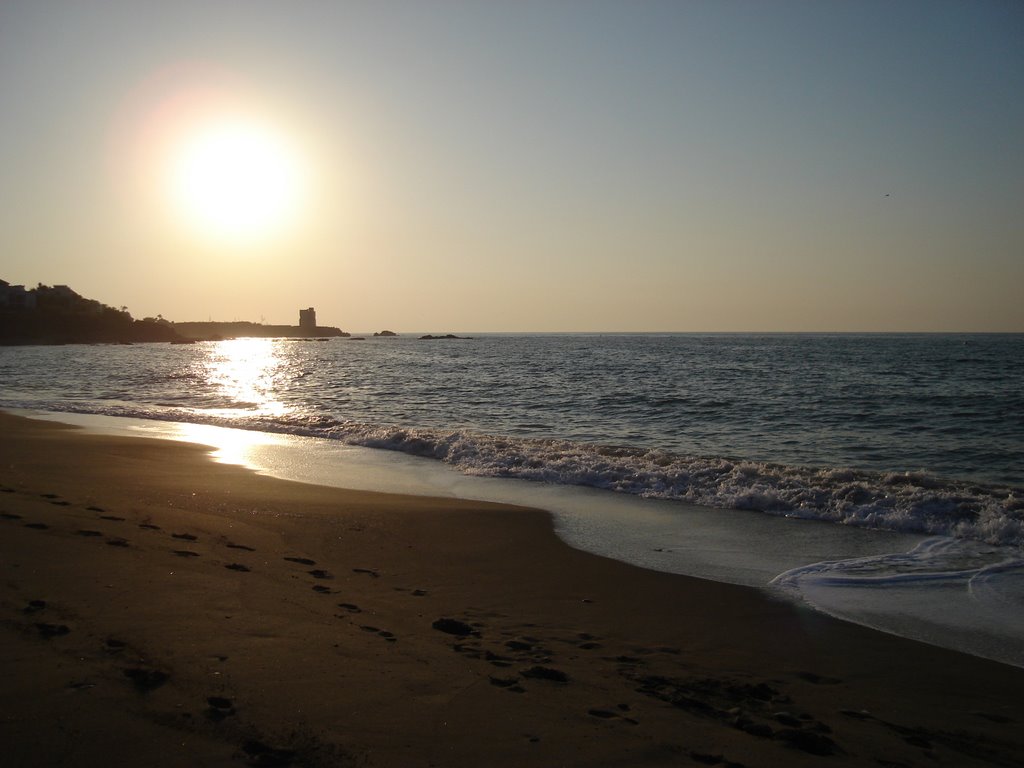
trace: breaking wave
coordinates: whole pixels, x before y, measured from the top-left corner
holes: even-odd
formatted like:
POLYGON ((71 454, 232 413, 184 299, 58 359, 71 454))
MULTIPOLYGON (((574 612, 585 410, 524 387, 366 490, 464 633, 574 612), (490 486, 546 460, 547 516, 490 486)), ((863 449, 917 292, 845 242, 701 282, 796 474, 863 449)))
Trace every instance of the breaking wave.
POLYGON ((923 473, 876 472, 836 468, 820 468, 714 457, 686 456, 660 450, 608 446, 568 440, 522 438, 481 434, 466 430, 417 429, 337 420, 322 415, 303 418, 212 413, 171 407, 159 408, 109 404, 82 408, 64 404, 52 410, 196 423, 329 439, 356 446, 395 451, 441 461, 467 475, 520 479, 554 484, 584 486, 651 498, 682 501, 712 507, 741 509, 874 529, 974 540, 995 545, 1024 547, 1024 489, 942 480, 923 473))

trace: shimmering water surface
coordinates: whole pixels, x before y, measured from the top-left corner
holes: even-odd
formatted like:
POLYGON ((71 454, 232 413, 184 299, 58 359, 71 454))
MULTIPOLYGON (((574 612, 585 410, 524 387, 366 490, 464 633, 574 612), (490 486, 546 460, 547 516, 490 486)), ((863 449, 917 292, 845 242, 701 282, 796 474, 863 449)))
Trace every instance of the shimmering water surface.
MULTIPOLYGON (((1018 604, 1024 539, 1024 335, 685 335, 486 335, 464 340, 423 341, 415 338, 315 341, 253 339, 179 346, 161 345, 0 348, 0 407, 95 414, 213 425, 308 437, 438 460, 465 475, 539 481, 548 486, 587 486, 667 503, 758 512, 951 540, 915 550, 910 572, 906 560, 846 557, 843 564, 802 563, 776 580, 778 586, 832 612, 862 620, 865 583, 896 593, 911 588, 917 598, 942 578, 961 585, 965 605, 1018 604), (975 579, 948 565, 969 560, 975 579)), ((630 527, 628 515, 614 524, 630 527)))

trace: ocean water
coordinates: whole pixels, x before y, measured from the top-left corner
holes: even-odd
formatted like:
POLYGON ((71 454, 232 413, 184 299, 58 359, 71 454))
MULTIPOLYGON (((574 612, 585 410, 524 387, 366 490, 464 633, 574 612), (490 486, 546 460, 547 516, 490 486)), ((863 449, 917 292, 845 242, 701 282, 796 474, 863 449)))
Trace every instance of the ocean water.
POLYGON ((555 512, 558 532, 574 545, 650 567, 766 587, 843 618, 1024 666, 1024 335, 725 335, 645 334, 641 335, 483 335, 463 340, 422 341, 415 338, 315 341, 254 339, 202 344, 0 348, 0 408, 136 419, 135 428, 174 424, 231 428, 196 439, 195 427, 161 432, 214 444, 226 434, 274 435, 248 464, 285 476, 354 486, 370 476, 380 489, 402 487, 398 476, 419 478, 407 490, 532 503, 555 512), (318 467, 315 477, 301 476, 308 466, 318 467))

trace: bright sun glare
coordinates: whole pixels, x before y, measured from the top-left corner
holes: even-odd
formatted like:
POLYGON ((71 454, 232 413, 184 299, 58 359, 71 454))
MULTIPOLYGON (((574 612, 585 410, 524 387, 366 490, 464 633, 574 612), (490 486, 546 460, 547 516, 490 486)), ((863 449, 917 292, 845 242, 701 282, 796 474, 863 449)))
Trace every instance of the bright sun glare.
POLYGON ((298 153, 285 135, 276 131, 271 125, 244 117, 222 117, 197 124, 184 135, 170 158, 169 173, 169 191, 177 212, 192 229, 202 235, 233 242, 258 242, 283 232, 295 223, 303 207, 306 182, 298 153))

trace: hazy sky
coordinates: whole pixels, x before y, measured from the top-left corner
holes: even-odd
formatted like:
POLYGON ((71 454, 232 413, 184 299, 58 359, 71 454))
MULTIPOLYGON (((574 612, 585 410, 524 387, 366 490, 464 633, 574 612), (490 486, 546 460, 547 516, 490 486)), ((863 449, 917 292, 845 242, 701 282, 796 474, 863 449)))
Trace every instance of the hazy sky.
POLYGON ((1024 2, 967 1, 575 2, 568 0, 345 2, 2 0, 0 12, 0 277, 16 284, 63 283, 105 303, 176 320, 247 319, 297 323, 297 308, 314 305, 321 323, 356 331, 811 330, 1024 330, 1024 2), (211 116, 240 116, 253 131, 275 137, 223 165, 246 140, 238 131, 187 160, 183 145, 209 139, 211 116))

